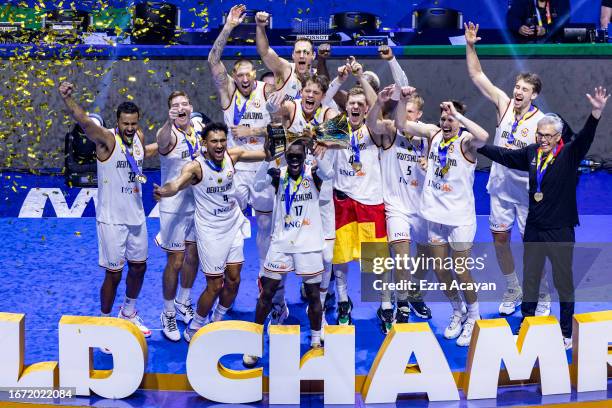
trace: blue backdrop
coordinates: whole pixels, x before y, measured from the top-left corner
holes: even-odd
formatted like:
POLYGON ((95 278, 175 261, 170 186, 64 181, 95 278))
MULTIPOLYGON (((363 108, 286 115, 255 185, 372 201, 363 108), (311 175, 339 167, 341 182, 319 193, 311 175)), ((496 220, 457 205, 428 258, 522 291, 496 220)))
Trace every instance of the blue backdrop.
MULTIPOLYGON (((498 29, 505 27, 505 16, 510 0, 427 0, 423 1, 411 0, 379 0, 373 1, 337 0, 327 1, 305 0, 241 0, 248 8, 265 10, 273 14, 275 28, 290 28, 294 19, 326 17, 333 13, 347 11, 360 11, 373 13, 381 17, 383 27, 396 27, 404 18, 406 22, 400 26, 410 27, 410 16, 413 10, 426 7, 437 6, 463 10, 465 20, 478 21, 483 28, 498 29)), ((196 28, 202 26, 200 17, 195 16, 207 7, 210 27, 215 28, 221 24, 221 15, 240 1, 166 0, 179 6, 182 12, 181 25, 189 28, 194 20, 196 28)), ((127 7, 137 2, 133 0, 86 0, 82 1, 60 0, 14 0, 9 3, 27 3, 31 6, 44 3, 48 9, 54 4, 63 3, 65 8, 74 2, 79 9, 98 8, 101 3, 116 7, 127 7)), ((599 16, 600 0, 571 0, 572 14, 571 22, 586 22, 597 23, 599 16)))

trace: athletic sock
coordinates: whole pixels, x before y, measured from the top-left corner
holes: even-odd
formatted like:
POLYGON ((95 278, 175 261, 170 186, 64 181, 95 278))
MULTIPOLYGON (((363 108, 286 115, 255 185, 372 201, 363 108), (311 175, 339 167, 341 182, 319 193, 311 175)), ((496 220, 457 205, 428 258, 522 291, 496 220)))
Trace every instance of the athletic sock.
POLYGON ((109 317, 112 315, 109 313, 101 313, 101 317, 109 317))
POLYGON ((474 304, 469 304, 467 305, 468 317, 470 319, 476 320, 480 319, 479 307, 479 303, 477 302, 472 303, 474 304))
POLYGON ((122 309, 122 314, 126 317, 132 316, 135 312, 135 309, 136 299, 133 299, 126 296, 124 300, 123 306, 122 309))
POLYGON ((164 300, 164 313, 166 313, 168 315, 175 315, 176 313, 175 311, 174 300, 164 300))
POLYGON ((328 292, 326 287, 325 289, 321 288, 320 288, 320 301, 322 306, 324 307, 325 305, 325 300, 328 292))
POLYGON ((311 330, 311 345, 314 344, 320 344, 321 342, 321 330, 311 330))
POLYGON ((211 319, 213 322, 220 321, 223 319, 227 312, 229 308, 227 308, 221 305, 222 304, 217 304, 217 305, 214 311, 211 319))
POLYGON ((464 315, 466 308, 465 304, 459 295, 457 294, 456 298, 450 299, 450 302, 454 311, 464 315))
POLYGON ((209 323, 209 321, 208 316, 204 317, 201 316, 196 312, 192 320, 189 325, 189 328, 197 330, 198 329, 209 323))
POLYGON ((179 286, 178 292, 176 297, 176 301, 184 305, 186 304, 190 296, 190 294, 191 288, 184 288, 181 286, 179 286))
POLYGON ((333 271, 336 277, 336 291, 337 289, 338 302, 348 302, 347 283, 347 274, 339 268, 337 268, 333 271))
POLYGON ((520 287, 519 281, 517 275, 515 271, 514 270, 511 274, 505 275, 504 276, 506 280, 507 284, 508 289, 515 289, 519 287, 520 287))

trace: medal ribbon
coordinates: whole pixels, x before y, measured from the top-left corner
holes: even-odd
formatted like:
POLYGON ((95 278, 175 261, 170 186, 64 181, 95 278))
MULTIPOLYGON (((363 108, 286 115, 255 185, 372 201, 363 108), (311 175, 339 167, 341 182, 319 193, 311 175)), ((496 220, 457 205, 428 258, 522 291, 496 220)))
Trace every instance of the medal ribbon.
POLYGON ((454 136, 446 142, 443 138, 438 147, 438 154, 441 167, 446 168, 447 162, 447 155, 449 147, 452 143, 460 137, 464 129, 462 128, 461 127, 457 135, 454 136))
MULTIPOLYGON (((538 4, 538 0, 534 0, 534 4, 536 15, 538 22, 538 26, 543 27, 543 24, 540 12, 539 11, 538 4)), ((547 23, 548 25, 552 24, 552 17, 550 9, 550 1, 546 1, 546 7, 545 5, 546 11, 546 15, 547 23)))
POLYGON ((193 130, 189 134, 182 129, 175 125, 175 127, 178 131, 178 132, 182 134, 185 140, 190 154, 191 160, 195 160, 195 154, 200 148, 198 138, 192 123, 191 126, 191 130, 193 130), (195 142, 192 146, 191 139, 195 139, 195 142))
POLYGON ((119 145, 121 150, 124 154, 129 164, 132 171, 139 177, 144 177, 143 173, 139 168, 135 159, 130 152, 123 143, 122 138, 118 136, 119 132, 118 127, 115 131, 115 136, 116 140, 119 145))
POLYGON ((316 126, 320 125, 320 124, 316 119, 317 115, 319 115, 321 111, 321 105, 316 111, 311 121, 307 120, 303 111, 303 110, 301 111, 303 119, 304 119, 306 123, 311 123, 316 126))
POLYGON ((520 119, 517 119, 515 114, 515 120, 512 126, 511 131, 508 137, 507 141, 508 145, 513 143, 515 139, 514 134, 516 133, 518 126, 519 126, 532 117, 536 114, 537 110, 537 108, 533 105, 531 105, 529 109, 526 113, 522 115, 520 119))
POLYGON ((254 96, 255 95, 255 91, 256 83, 254 88, 251 92, 248 99, 243 104, 241 109, 238 108, 239 101, 238 101, 240 97, 240 92, 236 90, 236 96, 234 106, 234 115, 233 120, 234 126, 238 126, 245 112, 246 112, 247 106, 254 96))
POLYGON ((303 179, 304 173, 304 167, 299 177, 295 182, 295 186, 293 191, 290 195, 290 186, 289 175, 288 170, 285 174, 284 182, 285 186, 284 194, 285 198, 285 203, 286 215, 290 217, 290 212, 292 204, 295 198, 303 179))
POLYGON ((541 183, 546 172, 548 168, 552 164, 564 145, 562 139, 553 151, 549 152, 543 163, 542 162, 542 152, 541 148, 538 148, 536 167, 536 174, 537 192, 540 193, 541 191, 541 183))
POLYGON ((414 137, 415 136, 407 135, 406 133, 402 133, 402 134, 407 140, 415 151, 417 151, 418 155, 418 157, 423 157, 424 149, 424 141, 422 137, 420 139, 420 145, 418 146, 413 143, 414 137))
POLYGON ((354 158, 354 162, 359 163, 360 163, 360 152, 358 144, 358 140, 360 135, 361 135, 361 127, 357 132, 353 132, 352 127, 350 123, 347 118, 348 124, 348 128, 351 135, 351 146, 353 153, 354 158), (357 137, 355 137, 355 133, 357 133, 357 137))
POLYGON ((221 172, 223 169, 225 162, 225 156, 220 166, 216 164, 211 160, 208 158, 206 158, 206 164, 213 170, 217 172, 221 172))

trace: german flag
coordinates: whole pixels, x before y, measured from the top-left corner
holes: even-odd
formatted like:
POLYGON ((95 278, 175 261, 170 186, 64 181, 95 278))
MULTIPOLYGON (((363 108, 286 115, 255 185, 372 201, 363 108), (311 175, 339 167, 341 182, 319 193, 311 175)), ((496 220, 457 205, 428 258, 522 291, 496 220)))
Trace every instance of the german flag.
POLYGON ((368 242, 376 242, 387 243, 387 237, 384 204, 372 205, 366 205, 358 202, 349 197, 339 199, 334 195, 335 216, 336 226, 336 238, 334 247, 333 264, 341 264, 361 259, 361 244, 368 242))

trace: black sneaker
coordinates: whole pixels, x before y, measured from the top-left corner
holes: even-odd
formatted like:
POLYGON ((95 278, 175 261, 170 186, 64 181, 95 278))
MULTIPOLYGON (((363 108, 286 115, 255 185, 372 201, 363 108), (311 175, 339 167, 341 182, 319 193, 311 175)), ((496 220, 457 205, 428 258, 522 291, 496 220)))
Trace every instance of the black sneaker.
POLYGON ((349 296, 348 301, 338 303, 338 325, 344 325, 344 326, 352 324, 352 320, 351 313, 353 305, 351 300, 349 296))
POLYGON ((431 311, 424 302, 420 301, 413 301, 415 302, 410 302, 410 307, 416 316, 423 319, 431 319, 432 317, 431 311))
POLYGON ((377 311, 377 315, 381 323, 381 330, 383 334, 387 334, 391 330, 393 323, 395 323, 394 309, 382 309, 380 306, 377 311))
POLYGON ((409 323, 410 307, 408 302, 401 302, 401 301, 397 303, 396 320, 397 323, 409 323))
POLYGON ((324 310, 329 310, 334 308, 336 302, 336 298, 335 293, 331 292, 333 293, 328 292, 326 295, 324 303, 324 310))

